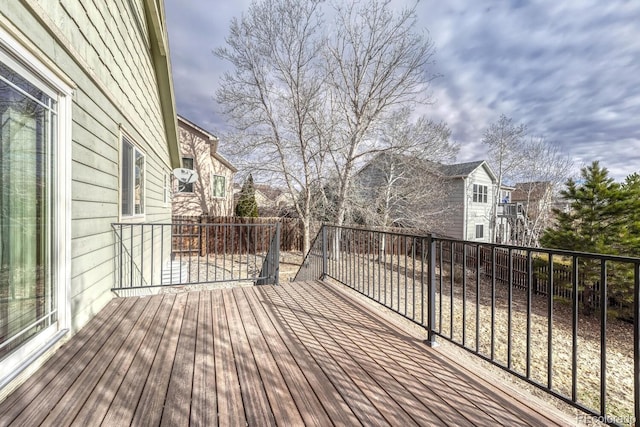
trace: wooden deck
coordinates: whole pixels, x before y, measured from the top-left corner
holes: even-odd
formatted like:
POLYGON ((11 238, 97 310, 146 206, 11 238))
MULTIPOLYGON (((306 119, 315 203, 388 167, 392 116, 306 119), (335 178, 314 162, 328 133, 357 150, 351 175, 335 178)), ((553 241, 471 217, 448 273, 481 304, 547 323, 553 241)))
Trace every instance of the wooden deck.
POLYGON ((404 426, 421 425, 507 425, 511 426, 568 425, 572 420, 551 407, 517 396, 485 375, 455 364, 438 349, 432 349, 350 296, 346 291, 317 282, 300 283, 161 295, 151 297, 115 299, 48 361, 43 367, 0 405, 0 425, 34 426, 39 425, 161 425, 182 426, 190 424, 207 426, 386 425, 404 426))

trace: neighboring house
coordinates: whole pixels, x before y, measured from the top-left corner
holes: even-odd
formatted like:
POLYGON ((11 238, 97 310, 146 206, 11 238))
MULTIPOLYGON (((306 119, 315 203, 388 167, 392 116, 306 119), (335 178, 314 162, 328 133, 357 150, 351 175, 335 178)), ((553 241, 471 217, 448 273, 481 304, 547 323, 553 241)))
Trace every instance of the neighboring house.
POLYGON ((273 217, 290 216, 295 213, 294 202, 289 192, 285 190, 265 184, 255 184, 255 195, 258 208, 259 216, 264 217, 273 217))
POLYGON ((497 179, 486 161, 480 161, 447 165, 395 155, 378 155, 358 172, 355 186, 360 199, 369 207, 371 216, 386 210, 393 221, 378 225, 425 228, 419 224, 427 224, 427 231, 443 236, 460 239, 482 242, 489 242, 491 238, 491 218, 493 197, 497 183, 497 179))
POLYGON ((523 224, 523 229, 516 237, 514 244, 530 246, 538 246, 541 233, 550 225, 553 218, 552 210, 554 203, 553 185, 547 181, 517 183, 512 194, 512 202, 516 204, 522 210, 525 220, 523 224))
MULTIPOLYGON (((258 215, 261 217, 290 217, 296 215, 294 202, 289 192, 283 189, 266 184, 254 184, 255 196, 256 203, 258 207, 258 215)), ((234 186, 234 208, 237 203, 243 186, 237 182, 234 186)))
POLYGON ((440 171, 447 179, 446 203, 448 208, 441 234, 454 238, 482 242, 490 242, 491 236, 491 218, 493 198, 497 183, 497 178, 486 161, 479 161, 440 166, 440 171))
POLYGON ((233 184, 234 175, 238 170, 218 152, 219 139, 215 136, 182 117, 178 117, 180 147, 183 167, 197 171, 198 177, 196 182, 189 184, 179 183, 174 177, 173 186, 172 211, 174 215, 185 216, 199 216, 203 215, 218 216, 233 216, 234 211, 233 184))
POLYGON ((62 343, 81 328, 113 298, 112 288, 116 284, 114 223, 167 222, 171 220, 168 185, 171 170, 180 166, 176 119, 163 5, 162 0, 131 0, 124 2, 48 1, 3 1, 0 15, 0 400, 4 397, 62 343))

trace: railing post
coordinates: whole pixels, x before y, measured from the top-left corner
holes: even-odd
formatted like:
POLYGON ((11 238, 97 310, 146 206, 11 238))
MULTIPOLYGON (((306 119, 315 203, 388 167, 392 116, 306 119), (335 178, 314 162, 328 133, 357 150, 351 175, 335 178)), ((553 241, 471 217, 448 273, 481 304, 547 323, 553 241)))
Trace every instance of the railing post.
POLYGON ((275 260, 274 264, 275 268, 275 275, 274 280, 275 280, 274 284, 277 285, 279 284, 279 269, 280 247, 280 233, 281 231, 280 227, 281 225, 279 221, 276 224, 276 237, 275 235, 276 241, 274 247, 275 251, 274 256, 275 260))
POLYGON ((428 266, 429 271, 427 284, 428 302, 427 324, 428 336, 425 344, 433 348, 438 346, 436 340, 434 331, 435 325, 435 285, 436 277, 435 273, 436 255, 436 243, 431 233, 427 238, 429 259, 428 266))
POLYGON ((640 264, 636 263, 634 267, 634 319, 634 400, 635 427, 640 427, 640 264))
POLYGON ((322 237, 322 269, 321 280, 325 279, 327 275, 328 259, 328 249, 327 234, 326 225, 323 224, 321 229, 322 237))

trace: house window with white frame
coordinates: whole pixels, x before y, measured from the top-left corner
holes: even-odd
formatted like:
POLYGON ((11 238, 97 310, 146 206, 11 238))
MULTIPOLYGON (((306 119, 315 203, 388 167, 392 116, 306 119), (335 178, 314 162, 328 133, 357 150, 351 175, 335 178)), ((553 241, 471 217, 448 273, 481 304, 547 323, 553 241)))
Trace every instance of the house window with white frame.
POLYGON ((484 225, 482 224, 476 224, 475 229, 475 238, 478 239, 484 238, 484 225))
MULTIPOLYGON (((178 193, 194 193, 194 183, 188 183, 178 182, 178 190, 177 188, 178 193)), ((182 160, 183 168, 185 169, 194 170, 194 159, 189 157, 183 157, 182 160)))
POLYGON ((64 251, 67 244, 66 223, 69 214, 63 204, 69 197, 66 187, 70 179, 70 137, 72 89, 31 53, 5 33, 0 26, 0 246, 0 290, 5 291, 0 304, 4 309, 0 310, 0 385, 21 367, 31 354, 68 325, 67 311, 69 304, 66 289, 69 263, 64 251))
POLYGON ((142 216, 145 212, 145 156, 127 137, 123 135, 122 140, 121 175, 121 213, 122 217, 142 216))
POLYGON ((224 198, 226 195, 226 176, 212 174, 212 180, 211 178, 212 188, 212 196, 215 198, 224 198))
POLYGON ((488 189, 487 185, 473 184, 473 202, 486 203, 487 203, 488 199, 488 189))

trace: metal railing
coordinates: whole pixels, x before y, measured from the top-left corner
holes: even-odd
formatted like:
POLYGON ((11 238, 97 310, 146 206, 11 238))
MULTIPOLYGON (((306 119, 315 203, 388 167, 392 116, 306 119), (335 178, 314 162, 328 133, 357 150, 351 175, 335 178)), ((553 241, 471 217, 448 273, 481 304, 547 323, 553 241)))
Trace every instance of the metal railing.
POLYGON ((117 223, 112 225, 115 237, 116 286, 111 289, 117 291, 130 289, 153 288, 166 286, 187 285, 227 282, 252 282, 257 285, 268 284, 277 284, 279 279, 279 256, 280 224, 219 224, 165 223, 117 223))
POLYGON ((436 345, 436 336, 447 340, 590 415, 613 425, 633 424, 640 427, 640 340, 638 322, 640 318, 640 259, 578 252, 488 244, 433 237, 323 225, 294 280, 333 279, 372 299, 424 328, 428 334, 427 344, 436 345))

